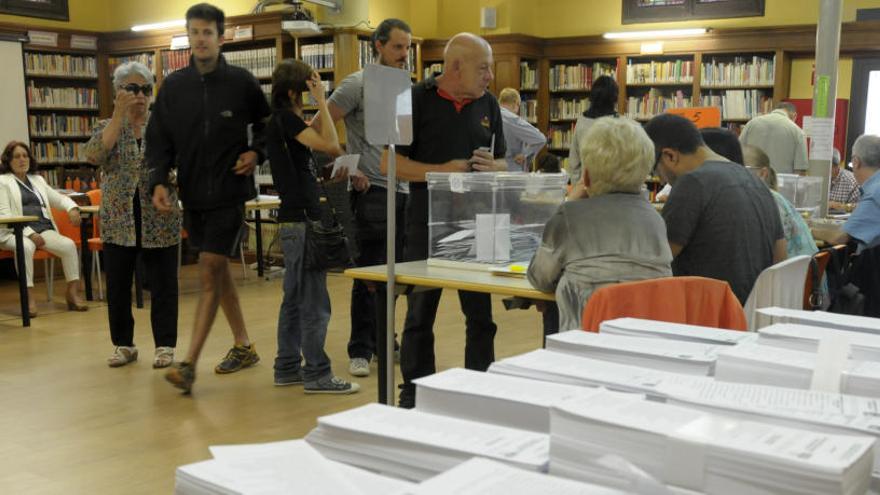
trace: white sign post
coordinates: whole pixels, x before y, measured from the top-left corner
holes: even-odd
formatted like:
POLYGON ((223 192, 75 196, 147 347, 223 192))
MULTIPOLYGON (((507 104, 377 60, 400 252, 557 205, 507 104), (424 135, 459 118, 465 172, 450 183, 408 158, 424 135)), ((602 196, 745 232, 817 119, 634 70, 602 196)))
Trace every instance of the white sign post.
POLYGON ((385 297, 386 301, 386 327, 383 332, 379 329, 377 337, 377 350, 380 358, 379 377, 379 402, 394 405, 394 363, 393 354, 395 319, 395 271, 396 249, 396 192, 397 188, 395 150, 395 145, 406 145, 412 143, 412 107, 410 75, 407 71, 379 65, 371 64, 364 69, 365 128, 367 140, 370 144, 377 146, 388 146, 387 185, 387 216, 386 244, 387 280, 385 297))

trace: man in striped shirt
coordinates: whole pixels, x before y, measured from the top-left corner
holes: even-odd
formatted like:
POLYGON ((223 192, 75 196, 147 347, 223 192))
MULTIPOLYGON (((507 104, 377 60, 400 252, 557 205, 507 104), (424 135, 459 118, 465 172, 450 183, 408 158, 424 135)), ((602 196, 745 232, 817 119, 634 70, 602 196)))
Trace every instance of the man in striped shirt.
POLYGON ((840 152, 834 148, 832 161, 831 182, 829 196, 829 208, 836 210, 851 210, 860 198, 859 186, 852 172, 840 166, 841 158, 840 152))

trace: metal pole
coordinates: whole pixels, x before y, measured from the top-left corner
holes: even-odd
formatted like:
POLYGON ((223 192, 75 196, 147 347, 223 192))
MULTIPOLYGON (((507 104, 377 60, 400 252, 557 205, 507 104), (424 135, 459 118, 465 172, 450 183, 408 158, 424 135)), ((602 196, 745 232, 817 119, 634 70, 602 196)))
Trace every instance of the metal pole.
MULTIPOLYGON (((837 76, 842 14, 842 0, 820 0, 816 42, 815 77, 812 112, 813 118, 830 118, 833 125, 835 115, 837 76)), ((830 188, 831 164, 830 158, 815 159, 811 154, 809 162, 809 176, 823 177, 823 195, 820 207, 820 217, 826 217, 828 210, 828 197, 830 188)))
POLYGON ((393 406, 395 402, 394 381, 394 350, 395 310, 395 273, 396 251, 396 191, 397 190, 395 144, 389 144, 388 151, 387 184, 387 198, 386 265, 387 269, 386 302, 385 377, 385 403, 393 406))

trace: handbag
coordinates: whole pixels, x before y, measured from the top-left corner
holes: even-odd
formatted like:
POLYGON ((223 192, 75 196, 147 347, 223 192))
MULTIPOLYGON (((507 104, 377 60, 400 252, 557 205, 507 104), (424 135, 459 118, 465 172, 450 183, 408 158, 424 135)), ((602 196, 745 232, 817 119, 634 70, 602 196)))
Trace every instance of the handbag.
MULTIPOLYGON (((303 209, 305 228, 305 238, 304 261, 306 269, 316 271, 341 271, 354 265, 354 255, 355 249, 352 241, 345 231, 335 208, 330 200, 322 177, 318 176, 314 168, 315 159, 313 154, 308 164, 308 169, 312 176, 320 187, 323 198, 319 198, 319 202, 329 207, 330 215, 323 215, 317 220, 310 219, 307 211, 303 209)), ((296 168, 293 162, 283 132, 280 137, 286 156, 292 167, 296 168)), ((276 122, 281 131, 281 124, 276 122)))

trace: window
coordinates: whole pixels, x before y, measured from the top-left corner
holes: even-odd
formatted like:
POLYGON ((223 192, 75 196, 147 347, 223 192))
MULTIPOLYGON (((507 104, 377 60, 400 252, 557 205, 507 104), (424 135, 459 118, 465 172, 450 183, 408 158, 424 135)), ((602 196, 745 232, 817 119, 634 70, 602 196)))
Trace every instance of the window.
POLYGON ((676 21, 694 19, 702 19, 755 16, 763 16, 765 0, 622 0, 622 24, 676 21))

